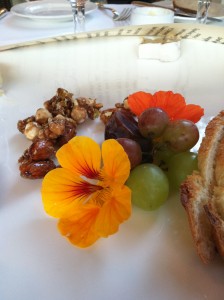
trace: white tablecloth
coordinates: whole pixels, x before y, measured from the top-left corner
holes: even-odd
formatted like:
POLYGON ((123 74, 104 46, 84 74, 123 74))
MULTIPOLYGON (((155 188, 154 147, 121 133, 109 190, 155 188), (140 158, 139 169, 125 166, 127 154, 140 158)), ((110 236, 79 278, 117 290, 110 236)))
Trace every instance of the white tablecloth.
MULTIPOLYGON (((74 33, 74 29, 72 20, 68 21, 61 22, 51 21, 44 21, 29 19, 24 18, 15 16, 9 12, 7 16, 0 20, 0 46, 2 46, 28 41, 35 39, 39 39, 43 38, 59 36, 65 34, 69 34, 74 33)), ((110 11, 102 10, 98 9, 86 15, 86 21, 85 30, 90 31, 103 29, 107 29, 117 27, 129 25, 129 20, 116 22, 112 18, 112 14, 110 11)), ((113 5, 111 6, 120 11, 128 5, 113 5)))
MULTIPOLYGON (((74 33, 74 29, 72 20, 68 21, 61 22, 45 21, 40 21, 33 19, 18 17, 9 12, 7 16, 1 19, 0 20, 0 47, 21 43, 29 41, 38 40, 51 37, 55 37, 63 35, 70 34, 74 33)), ((113 21, 111 12, 107 10, 101 10, 97 9, 86 15, 86 20, 85 31, 90 31, 101 30, 130 25, 130 20, 122 21, 113 21)), ((194 22, 194 19, 180 18, 175 18, 175 22, 179 23, 186 22, 194 22)), ((121 11, 124 7, 131 6, 129 5, 114 5, 106 5, 115 8, 117 11, 121 11)), ((171 6, 171 1, 165 0, 167 1, 156 2, 157 5, 171 6)), ((213 25, 223 26, 224 22, 212 23, 210 22, 209 24, 213 25)))

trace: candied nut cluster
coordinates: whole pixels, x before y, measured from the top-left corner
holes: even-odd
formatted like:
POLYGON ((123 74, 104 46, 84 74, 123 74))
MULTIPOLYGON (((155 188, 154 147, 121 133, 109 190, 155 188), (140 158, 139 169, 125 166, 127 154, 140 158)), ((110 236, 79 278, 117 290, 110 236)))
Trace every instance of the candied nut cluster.
POLYGON ((22 177, 32 179, 38 179, 44 177, 47 173, 48 172, 53 169, 57 167, 51 158, 52 157, 53 157, 55 153, 54 143, 53 141, 44 139, 45 140, 40 140, 36 139, 31 145, 18 160, 20 173, 22 177))
POLYGON ((73 98, 73 94, 62 88, 58 88, 55 96, 44 102, 44 107, 37 109, 35 114, 23 120, 19 120, 17 124, 18 130, 25 135, 28 140, 33 141, 30 147, 24 151, 23 155, 18 159, 19 165, 20 175, 25 178, 34 179, 42 178, 51 170, 57 167, 53 160, 55 156, 56 150, 66 143, 76 135, 77 126, 82 123, 88 118, 93 120, 100 115, 100 110, 103 105, 99 103, 96 103, 95 99, 81 97, 79 98, 73 98))

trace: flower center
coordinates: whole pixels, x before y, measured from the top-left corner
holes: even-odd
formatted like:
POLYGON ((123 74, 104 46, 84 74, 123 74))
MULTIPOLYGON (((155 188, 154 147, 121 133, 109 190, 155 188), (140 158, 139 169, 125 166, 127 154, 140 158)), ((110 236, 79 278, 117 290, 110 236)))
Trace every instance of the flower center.
POLYGON ((94 193, 102 189, 102 187, 96 184, 92 183, 94 181, 97 182, 96 180, 92 180, 93 179, 89 180, 84 180, 79 183, 75 186, 73 192, 81 198, 85 198, 88 197, 94 193), (93 181, 91 182, 89 181, 93 181))

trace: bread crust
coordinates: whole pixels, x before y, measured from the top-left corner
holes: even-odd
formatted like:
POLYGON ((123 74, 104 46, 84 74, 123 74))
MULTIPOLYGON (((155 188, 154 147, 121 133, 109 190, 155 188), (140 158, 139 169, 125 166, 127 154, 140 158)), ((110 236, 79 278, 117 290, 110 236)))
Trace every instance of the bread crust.
POLYGON ((194 172, 192 175, 188 176, 186 180, 182 183, 181 188, 181 201, 187 213, 188 219, 189 224, 193 239, 197 253, 203 262, 207 265, 214 257, 216 252, 215 247, 214 239, 213 238, 211 225, 209 221, 205 212, 204 207, 208 202, 210 195, 208 190, 202 190, 202 186, 204 186, 203 178, 201 176, 198 172, 194 172))
POLYGON ((195 246, 198 254, 202 261, 206 264, 213 260, 217 248, 220 254, 220 255, 224 257, 224 111, 221 111, 218 115, 211 120, 207 126, 205 131, 205 135, 200 146, 198 153, 198 172, 194 172, 181 184, 181 201, 187 213, 190 228, 195 246))
MULTIPOLYGON (((220 255, 224 258, 224 221, 219 213, 219 211, 216 206, 216 202, 219 198, 220 191, 217 190, 220 189, 216 187, 214 193, 213 200, 206 205, 205 205, 204 209, 212 227, 212 232, 215 243, 217 248, 220 255)), ((224 200, 223 194, 224 192, 223 187, 221 192, 222 196, 222 200, 224 200)))

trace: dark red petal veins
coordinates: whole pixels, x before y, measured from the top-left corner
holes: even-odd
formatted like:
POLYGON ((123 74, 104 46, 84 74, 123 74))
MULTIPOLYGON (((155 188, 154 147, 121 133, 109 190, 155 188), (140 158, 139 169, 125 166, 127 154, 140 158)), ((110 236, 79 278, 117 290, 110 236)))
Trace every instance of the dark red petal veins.
POLYGON ((101 190, 102 188, 101 186, 95 185, 90 183, 86 181, 81 181, 74 186, 73 191, 75 195, 81 198, 83 197, 87 197, 91 195, 97 191, 101 190))
POLYGON ((95 179, 99 179, 99 175, 100 173, 99 171, 94 169, 93 167, 89 166, 89 164, 85 163, 85 165, 81 165, 79 170, 80 174, 86 177, 86 178, 95 179))

